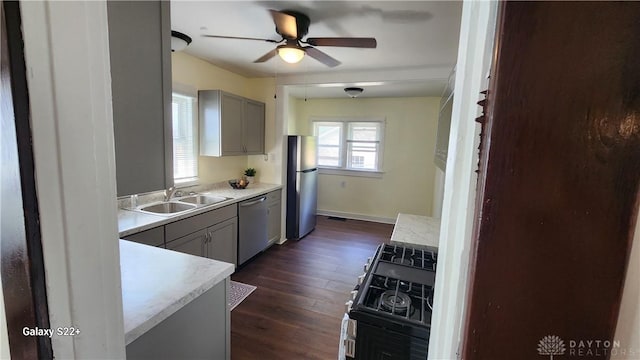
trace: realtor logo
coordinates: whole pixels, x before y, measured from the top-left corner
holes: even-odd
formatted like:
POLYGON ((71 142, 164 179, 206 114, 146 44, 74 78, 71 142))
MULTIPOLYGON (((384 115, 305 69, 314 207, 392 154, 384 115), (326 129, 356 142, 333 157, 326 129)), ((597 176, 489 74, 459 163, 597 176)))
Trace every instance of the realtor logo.
POLYGON ((564 342, 559 336, 553 335, 548 335, 543 338, 539 341, 537 350, 540 355, 549 355, 551 360, 553 360, 553 355, 564 355, 566 350, 564 342))

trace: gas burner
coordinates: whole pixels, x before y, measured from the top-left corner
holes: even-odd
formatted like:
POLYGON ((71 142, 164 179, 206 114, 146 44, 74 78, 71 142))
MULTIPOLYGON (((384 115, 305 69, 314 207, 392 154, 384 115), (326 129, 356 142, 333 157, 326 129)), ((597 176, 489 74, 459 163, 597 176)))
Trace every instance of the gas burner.
POLYGON ((391 260, 391 262, 404 265, 413 266, 413 262, 412 260, 408 258, 404 258, 395 256, 393 256, 391 260))
POLYGON ((411 299, 409 295, 402 292, 391 290, 387 290, 380 295, 380 304, 383 309, 394 314, 406 314, 409 309, 412 308, 411 303, 411 299))
POLYGON ((381 250, 379 260, 383 262, 392 263, 414 268, 423 269, 431 271, 435 271, 437 260, 437 249, 433 248, 432 250, 425 250, 389 245, 384 245, 381 250))

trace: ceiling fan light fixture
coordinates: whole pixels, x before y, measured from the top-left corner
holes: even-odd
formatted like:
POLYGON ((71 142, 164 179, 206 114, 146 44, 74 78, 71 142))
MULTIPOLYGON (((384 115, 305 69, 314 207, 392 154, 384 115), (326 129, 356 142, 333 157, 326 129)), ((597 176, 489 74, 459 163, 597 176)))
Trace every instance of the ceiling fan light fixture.
POLYGON ((346 87, 348 88, 344 88, 344 90, 351 98, 355 98, 360 95, 363 91, 365 89, 358 87, 346 87))
POLYGON ((286 46, 278 47, 278 54, 285 62, 293 64, 300 62, 305 55, 305 51, 297 47, 286 46))
POLYGON ((172 30, 171 33, 171 48, 172 52, 185 50, 184 49, 192 42, 192 38, 187 35, 177 31, 172 30))

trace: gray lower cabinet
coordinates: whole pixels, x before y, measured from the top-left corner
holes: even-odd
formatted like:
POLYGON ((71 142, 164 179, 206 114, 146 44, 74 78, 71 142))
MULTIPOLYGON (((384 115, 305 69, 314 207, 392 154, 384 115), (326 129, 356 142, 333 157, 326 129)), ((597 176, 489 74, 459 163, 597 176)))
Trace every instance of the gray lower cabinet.
POLYGON ((223 261, 237 265, 237 208, 235 204, 165 225, 166 248, 172 250, 198 256, 206 257, 217 260, 223 261))
POLYGON ((192 255, 204 257, 206 256, 205 245, 206 240, 208 237, 208 233, 206 229, 204 229, 174 240, 167 244, 167 249, 176 251, 192 255))
POLYGON ((281 236, 281 213, 282 209, 281 202, 281 190, 277 190, 271 192, 267 194, 267 210, 268 220, 267 224, 269 244, 272 244, 280 240, 281 236))
POLYGON ((209 241, 206 248, 207 253, 206 256, 210 258, 230 263, 237 264, 237 232, 238 226, 237 217, 235 217, 207 229, 209 234, 209 241))
POLYGON ((197 256, 205 257, 230 263, 236 263, 237 255, 237 218, 234 217, 216 225, 193 233, 183 237, 170 241, 167 245, 167 249, 197 256))
POLYGON ((122 239, 126 240, 131 241, 147 245, 161 247, 165 248, 164 235, 164 226, 160 226, 155 228, 154 228, 131 235, 130 235, 122 239))
POLYGON ((198 297, 138 338, 126 346, 126 359, 230 359, 230 313, 227 301, 227 295, 229 291, 229 277, 198 297))

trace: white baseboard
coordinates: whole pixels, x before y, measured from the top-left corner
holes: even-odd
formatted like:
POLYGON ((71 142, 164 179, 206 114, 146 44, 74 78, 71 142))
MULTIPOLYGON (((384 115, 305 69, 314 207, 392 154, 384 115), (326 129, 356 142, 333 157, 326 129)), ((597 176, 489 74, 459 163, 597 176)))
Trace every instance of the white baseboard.
POLYGON ((395 218, 391 218, 361 214, 343 212, 326 210, 317 210, 317 214, 325 216, 339 217, 349 219, 367 221, 380 223, 391 224, 395 224, 396 220, 395 218))

